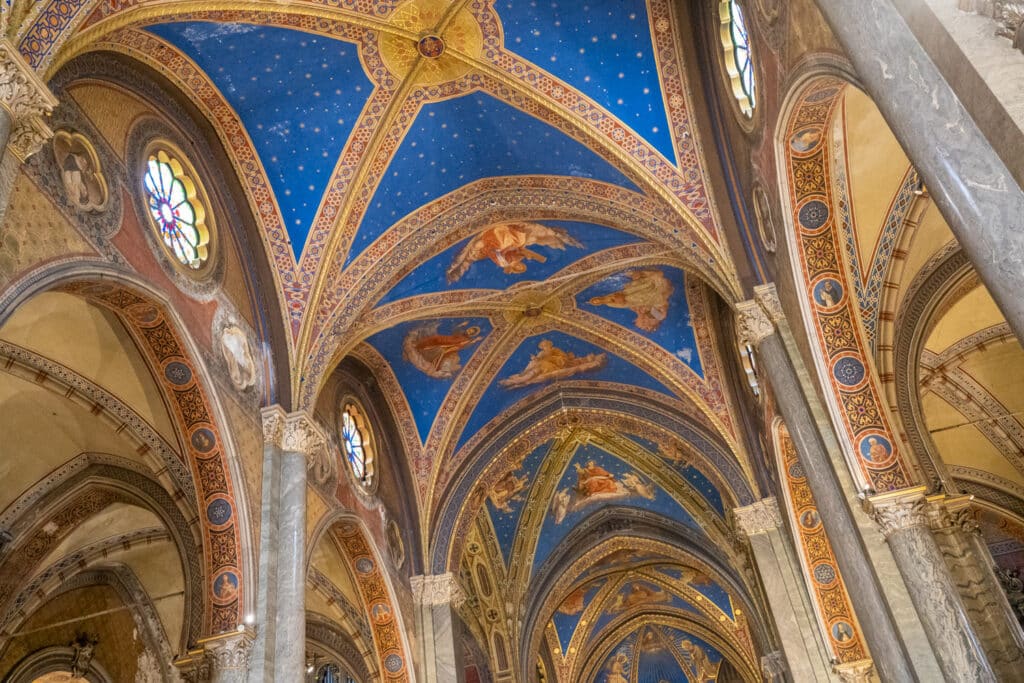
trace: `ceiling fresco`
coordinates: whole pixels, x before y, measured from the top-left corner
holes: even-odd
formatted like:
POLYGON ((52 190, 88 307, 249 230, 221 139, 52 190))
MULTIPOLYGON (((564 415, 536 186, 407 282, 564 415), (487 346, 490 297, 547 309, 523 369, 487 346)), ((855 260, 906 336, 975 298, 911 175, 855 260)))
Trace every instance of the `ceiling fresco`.
POLYGON ((721 654, 706 642, 684 631, 663 626, 643 626, 623 640, 611 653, 595 679, 595 683, 626 683, 633 681, 640 683, 662 683, 667 681, 694 682, 717 681, 722 659, 721 654))

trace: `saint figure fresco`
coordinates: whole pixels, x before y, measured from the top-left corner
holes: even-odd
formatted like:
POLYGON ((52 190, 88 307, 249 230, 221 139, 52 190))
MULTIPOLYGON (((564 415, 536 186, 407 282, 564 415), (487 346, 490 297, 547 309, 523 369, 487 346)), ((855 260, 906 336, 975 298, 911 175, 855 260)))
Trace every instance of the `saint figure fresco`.
POLYGON ((436 322, 410 330, 403 341, 403 358, 431 378, 446 379, 454 377, 461 368, 460 351, 480 341, 481 327, 462 322, 450 334, 441 334, 439 330, 440 324, 436 322))
POLYGON ((106 206, 108 195, 107 184, 101 169, 97 155, 91 143, 82 134, 59 131, 53 136, 53 151, 68 200, 77 208, 83 211, 100 211, 106 206))
POLYGON ((670 298, 675 288, 660 269, 638 269, 625 273, 629 281, 619 290, 606 295, 592 297, 588 302, 592 305, 601 305, 631 310, 636 316, 634 324, 637 328, 649 332, 655 332, 667 317, 670 298))
POLYGON ((615 657, 609 665, 607 670, 606 683, 629 683, 628 673, 627 669, 629 662, 627 655, 620 652, 615 657))
POLYGON ((488 491, 488 498, 496 510, 505 513, 513 513, 510 503, 522 500, 522 494, 528 484, 529 478, 528 474, 517 476, 516 472, 509 472, 491 487, 488 491))
POLYGON ((522 371, 498 382, 505 388, 517 388, 537 383, 567 378, 582 372, 602 368, 606 361, 606 353, 596 353, 578 357, 574 353, 564 351, 558 348, 550 340, 541 340, 538 353, 531 355, 531 359, 522 371))
POLYGON ((562 614, 567 615, 574 615, 579 614, 583 611, 585 604, 586 593, 590 586, 585 585, 578 588, 568 595, 559 607, 557 611, 562 614))
POLYGON ((520 274, 527 271, 526 260, 533 260, 542 263, 547 260, 545 256, 529 249, 533 245, 563 250, 568 246, 579 248, 584 246, 563 229, 530 222, 508 222, 492 225, 472 238, 454 259, 447 272, 447 279, 450 284, 459 280, 475 262, 486 259, 490 260, 507 274, 520 274))
POLYGON ((575 464, 577 482, 575 486, 557 491, 552 501, 551 508, 556 524, 560 524, 568 514, 595 503, 638 496, 651 500, 655 497, 654 487, 634 472, 628 472, 620 477, 617 477, 590 459, 585 465, 575 464))
POLYGON ((680 648, 690 670, 686 673, 691 674, 690 680, 701 683, 717 680, 718 673, 721 663, 712 664, 704 650, 688 639, 683 639, 680 643, 680 648))

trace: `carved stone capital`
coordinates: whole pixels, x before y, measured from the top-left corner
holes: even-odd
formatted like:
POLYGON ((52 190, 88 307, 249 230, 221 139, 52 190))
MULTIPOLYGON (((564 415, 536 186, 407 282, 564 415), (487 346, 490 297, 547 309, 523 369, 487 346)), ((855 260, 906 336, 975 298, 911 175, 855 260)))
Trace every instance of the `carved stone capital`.
POLYGON ((846 683, 868 683, 876 679, 873 677, 874 669, 873 661, 868 659, 854 661, 835 665, 834 670, 840 680, 846 683))
POLYGON ((909 529, 929 526, 928 511, 929 503, 924 494, 925 487, 919 486, 878 495, 865 499, 864 506, 866 511, 878 525, 882 533, 887 539, 895 533, 909 529))
POLYGON ((25 118, 35 118, 51 112, 59 102, 31 67, 24 60, 14 45, 8 39, 1 39, 0 44, 0 106, 7 111, 15 122, 25 118))
POLYGON ((769 497, 747 506, 733 509, 733 513, 738 527, 747 537, 768 532, 778 528, 782 522, 781 515, 776 498, 769 497))
POLYGON ((760 659, 762 677, 765 683, 773 683, 785 681, 787 669, 785 657, 782 651, 776 650, 765 655, 760 659))
POLYGON ((754 287, 754 299, 758 302, 769 318, 773 323, 777 324, 785 319, 785 315, 775 285, 771 283, 766 284, 754 287))
POLYGON ((244 671, 248 669, 252 648, 255 638, 254 632, 247 628, 240 631, 223 634, 209 638, 200 640, 199 644, 203 649, 204 653, 214 672, 233 671, 244 671))
POLYGON ((415 601, 420 605, 429 606, 449 605, 456 609, 464 603, 465 595, 454 574, 448 573, 439 575, 420 575, 411 577, 410 581, 415 601))
POLYGON ((327 444, 327 438, 313 417, 305 411, 286 413, 280 406, 276 405, 262 410, 264 440, 266 444, 274 445, 285 451, 301 453, 312 456, 325 449, 327 444))
POLYGON ((25 162, 30 157, 40 150, 45 143, 53 136, 53 132, 40 116, 23 118, 15 122, 11 131, 8 143, 10 150, 21 162, 25 162))
POLYGON ((774 325, 760 305, 753 300, 736 303, 737 325, 737 330, 740 342, 755 347, 776 331, 774 325))

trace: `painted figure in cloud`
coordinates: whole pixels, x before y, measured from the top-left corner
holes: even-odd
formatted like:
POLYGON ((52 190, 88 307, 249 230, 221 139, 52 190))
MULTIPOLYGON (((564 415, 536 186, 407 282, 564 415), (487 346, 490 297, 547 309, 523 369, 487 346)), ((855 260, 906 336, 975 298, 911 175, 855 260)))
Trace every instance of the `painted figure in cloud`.
POLYGON ((584 465, 575 464, 577 481, 575 486, 557 491, 552 501, 551 508, 556 524, 560 524, 568 514, 598 502, 638 496, 651 500, 655 497, 654 488, 634 472, 628 472, 618 478, 591 460, 584 465))
POLYGON ((670 298, 674 290, 674 286, 660 269, 638 269, 625 273, 629 281, 619 290, 606 295, 592 297, 588 302, 592 305, 603 305, 618 308, 630 309, 636 316, 634 324, 637 328, 649 332, 655 332, 667 317, 670 298))
POLYGON ((624 612, 635 606, 653 604, 667 603, 671 601, 671 596, 663 589, 656 589, 646 584, 640 583, 632 583, 628 591, 618 593, 606 612, 616 614, 624 612))
POLYGON ((586 606, 586 592, 594 585, 592 584, 581 586, 568 595, 559 607, 557 611, 561 614, 568 615, 573 615, 580 614, 586 606))
POLYGON ((601 368, 606 362, 606 353, 590 354, 580 357, 571 352, 567 352, 555 347, 551 340, 540 340, 538 353, 531 355, 531 359, 522 371, 500 381, 500 385, 507 388, 517 388, 537 383, 567 378, 582 372, 601 368))
POLYGON ((680 643, 680 648, 689 666, 691 675, 690 680, 693 681, 703 683, 717 680, 718 673, 721 663, 712 664, 708 658, 704 650, 688 639, 683 639, 680 643))
POLYGON ((448 379, 454 377, 461 367, 460 351, 480 341, 481 328, 477 326, 468 326, 465 322, 461 323, 449 334, 440 334, 438 322, 412 329, 406 336, 403 343, 403 357, 421 371, 431 377, 439 379, 448 379))
POLYGON ((615 657, 608 667, 606 679, 606 683, 629 683, 628 673, 627 669, 629 662, 627 655, 620 652, 615 657))
POLYGON ((473 237, 454 259, 447 272, 447 279, 450 284, 458 281, 468 270, 472 264, 480 260, 489 259, 507 274, 522 274, 528 269, 525 260, 533 260, 543 263, 548 259, 544 256, 528 248, 532 246, 540 246, 563 250, 568 246, 580 248, 584 246, 564 230, 556 227, 548 227, 534 222, 508 222, 493 225, 473 237))
POLYGON ((527 474, 517 476, 515 472, 508 472, 505 476, 493 485, 488 492, 488 496, 493 506, 498 510, 504 513, 513 513, 509 503, 522 499, 521 495, 526 487, 529 478, 527 474))

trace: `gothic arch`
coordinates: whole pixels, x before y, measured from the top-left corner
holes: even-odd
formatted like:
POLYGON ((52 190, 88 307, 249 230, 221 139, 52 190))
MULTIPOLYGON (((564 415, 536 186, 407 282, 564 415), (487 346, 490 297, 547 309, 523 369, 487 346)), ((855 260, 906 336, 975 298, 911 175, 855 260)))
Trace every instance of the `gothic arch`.
POLYGON ((0 302, 0 327, 18 306, 35 295, 47 291, 59 291, 79 297, 116 315, 129 331, 147 362, 161 390, 180 441, 187 449, 186 457, 195 483, 202 529, 205 591, 203 630, 208 634, 232 630, 242 622, 256 596, 246 582, 254 574, 249 535, 250 526, 240 465, 229 433, 217 428, 226 422, 215 394, 208 389, 212 384, 198 348, 180 319, 163 296, 134 276, 106 263, 74 262, 43 267, 26 275, 7 290, 20 294, 0 302), (231 508, 227 521, 218 525, 208 516, 207 507, 215 501, 223 501, 231 508), (237 584, 237 593, 226 600, 216 596, 215 581, 229 575, 237 584))

